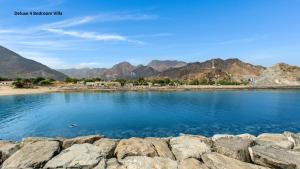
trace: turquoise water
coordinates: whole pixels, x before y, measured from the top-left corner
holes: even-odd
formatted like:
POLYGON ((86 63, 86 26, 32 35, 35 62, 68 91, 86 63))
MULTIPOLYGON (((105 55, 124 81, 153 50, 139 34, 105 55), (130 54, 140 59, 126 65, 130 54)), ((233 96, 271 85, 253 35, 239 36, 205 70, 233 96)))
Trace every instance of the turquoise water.
POLYGON ((99 92, 65 93, 40 94, 12 96, 0 96, 0 139, 18 140, 27 136, 45 136, 52 137, 56 136, 71 137, 83 135, 100 133, 112 138, 124 138, 135 136, 141 137, 154 136, 172 136, 181 133, 199 134, 207 136, 210 136, 216 133, 227 133, 231 134, 248 133, 256 134, 266 132, 300 131, 300 90, 262 90, 258 91, 196 91, 174 92, 99 92))

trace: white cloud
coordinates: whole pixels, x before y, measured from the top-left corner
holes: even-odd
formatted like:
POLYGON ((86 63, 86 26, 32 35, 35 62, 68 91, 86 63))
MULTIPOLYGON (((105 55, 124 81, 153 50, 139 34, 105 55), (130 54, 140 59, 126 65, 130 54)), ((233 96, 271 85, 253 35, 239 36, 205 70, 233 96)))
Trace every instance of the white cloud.
POLYGON ((71 27, 83 24, 88 23, 94 20, 94 17, 90 16, 86 16, 84 17, 78 17, 65 20, 59 21, 60 22, 55 22, 39 26, 38 28, 44 29, 51 28, 62 28, 71 27))
POLYGON ((48 31, 52 33, 53 33, 75 37, 86 39, 94 40, 99 41, 127 41, 127 38, 123 36, 119 35, 109 34, 98 34, 94 32, 84 32, 72 31, 68 31, 61 29, 55 29, 49 28, 51 29, 45 29, 48 31))
POLYGON ((122 13, 118 14, 106 13, 108 14, 100 14, 92 16, 88 16, 78 17, 73 18, 60 21, 42 25, 39 27, 38 28, 46 29, 51 28, 63 28, 72 27, 80 25, 89 23, 94 21, 95 22, 103 22, 122 21, 127 21, 134 20, 132 21, 147 20, 152 20, 157 18, 157 16, 155 15, 135 14, 126 14, 122 13))

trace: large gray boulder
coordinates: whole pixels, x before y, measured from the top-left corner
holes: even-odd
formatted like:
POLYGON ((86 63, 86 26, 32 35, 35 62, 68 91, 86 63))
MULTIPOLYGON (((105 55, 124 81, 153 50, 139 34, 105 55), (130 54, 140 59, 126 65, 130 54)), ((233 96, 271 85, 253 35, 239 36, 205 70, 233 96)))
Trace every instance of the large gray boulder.
POLYGON ((212 144, 210 140, 208 138, 200 136, 184 135, 180 135, 182 136, 172 138, 170 141, 170 145, 172 149, 172 151, 175 156, 177 160, 181 161, 187 158, 193 158, 200 159, 202 154, 209 152, 211 152, 211 148, 212 144))
POLYGON ((294 145, 293 142, 288 139, 288 137, 287 137, 282 134, 265 133, 260 135, 256 138, 255 142, 260 145, 266 146, 270 146, 284 148, 289 149, 293 148, 294 145))
POLYGON ((46 164, 44 168, 48 169, 63 168, 79 168, 90 169, 95 167, 99 162, 102 158, 98 147, 94 145, 87 143, 83 143, 85 144, 76 144, 64 150, 58 155, 53 158, 49 161, 46 164))
POLYGON ((296 151, 289 150, 281 148, 270 147, 262 146, 256 145, 258 146, 250 147, 249 149, 252 161, 257 164, 265 166, 272 168, 285 169, 300 169, 300 152, 296 151))
POLYGON ((39 141, 35 142, 29 143, 25 145, 19 150, 9 157, 3 164, 2 169, 11 169, 36 168, 42 168, 45 164, 48 161, 54 156, 59 153, 60 149, 60 145, 59 142, 55 141, 39 141))
POLYGON ((120 164, 116 158, 111 158, 109 159, 102 159, 99 163, 94 169, 126 169, 125 167, 127 166, 122 166, 121 163, 120 164))
POLYGON ((300 133, 285 132, 283 134, 287 137, 288 137, 289 140, 294 143, 294 145, 293 149, 298 150, 296 151, 300 151, 300 133))
POLYGON ((1 164, 20 148, 19 144, 12 142, 4 141, 0 141, 0 167, 1 165, 1 164))
POLYGON ((123 167, 127 169, 178 169, 178 167, 177 162, 168 158, 156 157, 150 158, 152 157, 142 156, 129 156, 120 161, 122 163, 122 167, 123 167))
POLYGON ((205 165, 210 169, 269 169, 269 168, 252 164, 244 162, 231 158, 228 157, 217 153, 213 152, 211 153, 207 153, 202 156, 202 159, 205 165))
POLYGON ((99 147, 99 151, 102 157, 107 158, 111 158, 113 156, 115 148, 116 148, 118 141, 116 140, 105 138, 103 138, 95 142, 94 143, 95 146, 99 147))
POLYGON ((90 135, 88 136, 82 136, 74 138, 65 139, 63 142, 62 148, 65 149, 70 147, 75 144, 79 144, 88 143, 92 144, 96 141, 104 137, 100 135, 90 135))
POLYGON ((154 147, 159 157, 169 158, 173 160, 175 160, 175 158, 173 154, 169 148, 168 143, 167 144, 166 140, 157 138, 146 138, 145 140, 151 143, 154 147))
POLYGON ((208 169, 208 167, 206 166, 198 160, 193 158, 188 158, 183 160, 179 163, 178 168, 179 169, 208 169))
POLYGON ((120 160, 126 157, 127 156, 144 156, 153 157, 158 156, 158 154, 153 144, 150 142, 144 139, 138 138, 132 138, 128 139, 124 139, 119 142, 115 150, 115 153, 114 153, 118 160, 120 160))
POLYGON ((253 144, 253 141, 248 139, 243 139, 239 137, 225 137, 223 138, 217 139, 214 143, 213 149, 214 151, 229 157, 242 161, 246 162, 250 162, 251 161, 249 152, 248 148, 253 144))

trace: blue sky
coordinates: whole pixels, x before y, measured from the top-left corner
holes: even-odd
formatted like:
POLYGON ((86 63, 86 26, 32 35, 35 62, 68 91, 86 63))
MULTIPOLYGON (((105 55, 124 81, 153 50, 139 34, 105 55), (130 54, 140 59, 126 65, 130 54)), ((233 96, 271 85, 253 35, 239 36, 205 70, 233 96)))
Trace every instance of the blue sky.
POLYGON ((128 61, 134 64, 146 64, 153 59, 162 59, 181 60, 189 62, 202 61, 213 58, 228 58, 237 57, 244 61, 267 66, 280 62, 284 62, 294 65, 300 65, 300 0, 162 0, 56 0, 0 0, 0 44, 13 50, 25 57, 36 60, 53 68, 88 67, 110 67, 114 64, 123 61, 128 61), (63 11, 63 16, 13 16, 14 11, 58 11, 63 11))

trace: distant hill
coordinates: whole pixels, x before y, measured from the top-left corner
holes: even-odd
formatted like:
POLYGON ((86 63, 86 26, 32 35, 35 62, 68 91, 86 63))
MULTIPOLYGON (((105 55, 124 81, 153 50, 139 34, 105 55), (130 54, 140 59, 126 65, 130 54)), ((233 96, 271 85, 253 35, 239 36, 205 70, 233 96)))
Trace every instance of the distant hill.
POLYGON ((187 64, 186 62, 174 60, 152 60, 147 66, 151 67, 157 71, 162 72, 168 69, 172 68, 176 68, 184 66, 187 64))
POLYGON ((254 78, 260 75, 265 69, 265 68, 261 66, 257 66, 247 63, 243 62, 238 59, 229 59, 225 60, 219 59, 214 59, 203 62, 186 63, 181 61, 174 61, 166 60, 162 61, 156 60, 151 61, 147 66, 142 65, 136 66, 132 65, 127 62, 122 62, 113 66, 112 68, 108 69, 75 69, 59 70, 71 77, 82 78, 86 78, 97 77, 108 80, 116 79, 120 78, 127 79, 135 79, 140 77, 151 78, 160 78, 183 79, 198 79, 217 80, 236 81, 240 81, 244 79, 254 78))
POLYGON ((84 68, 78 69, 73 68, 69 69, 59 69, 57 70, 63 73, 72 78, 97 78, 102 77, 104 73, 107 69, 103 68, 84 68))
POLYGON ((132 77, 135 78, 142 77, 146 77, 144 78, 149 77, 155 76, 160 72, 151 67, 147 66, 139 65, 141 66, 136 67, 132 72, 132 77))
POLYGON ((32 78, 39 77, 52 78, 56 80, 64 80, 67 76, 62 73, 52 69, 42 64, 32 60, 28 59, 27 59, 12 51, 2 46, 0 46, 0 77, 13 78, 32 78))
POLYGON ((257 66, 247 63, 243 62, 238 59, 229 59, 225 60, 219 59, 214 59, 203 62, 200 62, 190 63, 184 66, 177 68, 172 68, 160 73, 158 76, 163 77, 175 78, 180 79, 207 79, 211 74, 215 74, 217 72, 215 79, 227 79, 230 77, 231 80, 235 81, 239 81, 243 79, 244 78, 256 77, 260 75, 265 68, 261 66, 257 66))
POLYGON ((262 73, 256 80, 256 85, 286 85, 291 86, 296 85, 300 85, 300 67, 288 65, 289 64, 279 63, 269 68, 262 72, 262 73))
POLYGON ((108 79, 109 80, 114 79, 123 78, 127 79, 132 77, 132 72, 136 67, 132 65, 128 62, 122 62, 115 65, 111 68, 106 70, 103 74, 104 79, 108 79))

